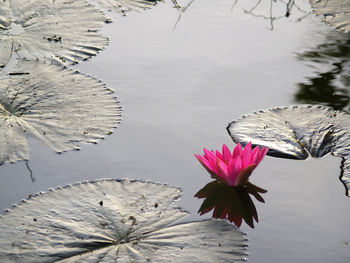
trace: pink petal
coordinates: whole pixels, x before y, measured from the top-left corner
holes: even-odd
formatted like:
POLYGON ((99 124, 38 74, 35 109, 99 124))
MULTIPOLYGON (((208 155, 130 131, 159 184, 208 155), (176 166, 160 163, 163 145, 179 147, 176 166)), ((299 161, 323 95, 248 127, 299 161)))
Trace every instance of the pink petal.
POLYGON ((203 156, 209 160, 212 159, 210 160, 215 160, 216 158, 215 154, 211 151, 207 150, 209 149, 204 148, 204 153, 206 154, 203 156))
POLYGON ((221 159, 217 158, 217 163, 216 161, 218 172, 219 172, 218 175, 226 181, 229 177, 227 166, 221 159))
POLYGON ((252 146, 250 141, 244 148, 242 154, 240 155, 245 156, 250 155, 252 146))
POLYGON ((232 158, 235 158, 241 155, 242 151, 242 147, 240 143, 238 143, 233 151, 232 158))
POLYGON ((221 158, 219 159, 224 160, 223 156, 217 149, 216 152, 216 157, 221 158))
POLYGON ((231 159, 228 166, 229 175, 229 179, 228 181, 231 186, 236 186, 236 182, 238 177, 240 173, 243 168, 243 164, 241 159, 239 158, 235 158, 237 159, 231 159))
POLYGON ((242 159, 243 167, 247 167, 252 164, 251 161, 251 156, 249 155, 245 155, 247 156, 242 156, 241 159, 242 159))
POLYGON ((206 168, 210 168, 209 169, 211 168, 211 164, 209 163, 207 159, 202 156, 198 154, 195 154, 195 156, 200 163, 206 168))
POLYGON ((257 158, 256 164, 258 165, 260 163, 267 153, 269 149, 267 147, 263 147, 260 151, 260 152, 257 158))
POLYGON ((218 172, 216 166, 216 164, 212 165, 214 164, 209 160, 208 160, 204 157, 200 155, 196 155, 195 153, 195 156, 205 169, 210 173, 212 177, 217 178, 218 176, 218 172))
POLYGON ((234 186, 235 186, 235 184, 237 177, 238 176, 241 169, 241 167, 236 163, 237 161, 241 163, 240 157, 235 159, 231 159, 229 162, 227 168, 228 166, 229 179, 228 181, 229 185, 234 186))
POLYGON ((218 173, 217 165, 216 161, 217 157, 216 159, 212 159, 208 160, 208 161, 210 165, 211 170, 212 170, 216 173, 218 173))
POLYGON ((251 153, 250 160, 252 164, 256 164, 257 158, 259 154, 260 150, 261 149, 257 146, 256 146, 251 153))
POLYGON ((245 167, 249 167, 247 166, 251 165, 251 142, 249 142, 244 148, 244 149, 241 155, 241 158, 243 162, 243 166, 245 167))
POLYGON ((248 181, 249 177, 253 171, 256 167, 258 165, 254 164, 249 165, 251 166, 245 167, 245 168, 241 170, 240 174, 239 174, 235 183, 235 186, 240 186, 245 185, 248 181))
POLYGON ((228 147, 224 144, 223 143, 222 151, 223 157, 223 161, 226 163, 230 162, 229 161, 232 157, 231 153, 228 147))
POLYGON ((229 175, 231 177, 234 173, 235 171, 233 166, 234 166, 235 159, 231 159, 228 164, 227 166, 229 175))

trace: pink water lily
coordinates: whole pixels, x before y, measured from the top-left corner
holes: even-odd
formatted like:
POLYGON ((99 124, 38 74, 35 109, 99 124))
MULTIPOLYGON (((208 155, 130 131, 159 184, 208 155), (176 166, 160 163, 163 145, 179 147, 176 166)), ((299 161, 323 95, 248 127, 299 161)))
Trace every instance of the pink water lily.
POLYGON ((259 164, 265 156, 268 151, 268 148, 264 147, 261 149, 257 146, 253 149, 250 141, 243 149, 240 143, 238 143, 232 153, 227 146, 223 143, 222 152, 221 154, 219 151, 210 151, 204 148, 204 155, 195 154, 196 157, 211 175, 214 178, 218 180, 231 186, 241 186, 245 185, 248 181, 249 177, 253 171, 259 164))

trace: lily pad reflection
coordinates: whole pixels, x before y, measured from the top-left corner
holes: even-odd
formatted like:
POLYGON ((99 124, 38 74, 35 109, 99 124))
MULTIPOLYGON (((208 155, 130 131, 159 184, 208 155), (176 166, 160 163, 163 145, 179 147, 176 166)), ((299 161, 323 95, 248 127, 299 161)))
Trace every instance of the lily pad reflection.
POLYGON ((111 134, 113 128, 120 122, 120 107, 111 90, 107 89, 105 85, 93 78, 65 68, 40 62, 19 61, 15 70, 7 75, 3 74, 0 80, 0 164, 29 159, 29 148, 26 136, 31 136, 57 152, 79 149, 78 142, 96 143, 98 139, 104 138, 107 134, 111 134))
POLYGON ((174 223, 188 214, 175 206, 175 201, 180 197, 180 189, 165 185, 146 182, 125 180, 105 179, 96 181, 83 183, 52 190, 47 193, 41 193, 29 198, 0 217, 0 261, 31 262, 133 262, 137 263, 152 262, 208 262, 241 262, 246 255, 246 240, 243 234, 226 221, 203 221, 178 224, 174 223))
POLYGON ((270 149, 267 154, 272 156, 304 160, 310 156, 315 157, 321 157, 329 153, 343 158, 343 164, 340 178, 346 187, 346 194, 350 196, 350 116, 344 112, 334 110, 330 107, 320 106, 302 105, 300 106, 282 107, 259 111, 249 115, 245 115, 240 119, 229 124, 227 130, 234 141, 246 144, 251 141, 256 145, 268 147, 270 149))
POLYGON ((16 53, 19 57, 31 60, 36 59, 45 60, 50 59, 54 59, 62 63, 75 63, 89 58, 94 55, 106 46, 108 42, 106 38, 101 36, 100 31, 103 24, 106 19, 102 12, 97 9, 84 0, 62 0, 48 1, 34 0, 30 1, 16 0, 1 0, 0 11, 0 67, 3 67, 10 60, 12 53, 16 53))

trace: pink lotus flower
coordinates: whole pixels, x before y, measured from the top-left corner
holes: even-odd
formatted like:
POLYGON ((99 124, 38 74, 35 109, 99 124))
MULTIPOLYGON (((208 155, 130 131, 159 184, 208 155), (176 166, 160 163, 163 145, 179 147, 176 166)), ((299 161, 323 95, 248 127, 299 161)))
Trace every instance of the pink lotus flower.
POLYGON ((268 151, 268 148, 264 147, 261 150, 257 145, 252 151, 251 141, 243 149, 240 143, 237 144, 232 154, 227 146, 223 143, 222 153, 218 152, 210 151, 204 148, 204 155, 195 154, 196 157, 211 175, 214 178, 222 182, 234 187, 238 186, 242 186, 246 184, 250 175, 253 171, 259 164, 265 156, 268 151))

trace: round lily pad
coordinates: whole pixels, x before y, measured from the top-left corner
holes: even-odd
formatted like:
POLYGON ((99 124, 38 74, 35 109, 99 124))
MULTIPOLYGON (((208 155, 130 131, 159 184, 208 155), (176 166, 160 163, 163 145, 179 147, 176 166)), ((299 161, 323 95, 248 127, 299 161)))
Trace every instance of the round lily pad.
POLYGON ((4 67, 14 52, 20 57, 30 60, 37 59, 44 60, 53 59, 63 63, 76 63, 89 58, 95 55, 108 44, 107 38, 101 36, 100 30, 103 24, 106 19, 102 12, 97 9, 84 0, 54 0, 48 1, 34 0, 30 1, 14 0, 1 0, 0 11, 0 67, 4 67))
POLYGON ((317 105, 297 105, 299 106, 282 107, 259 111, 252 114, 246 115, 240 119, 232 122, 228 125, 227 130, 234 141, 246 144, 251 141, 254 145, 265 146, 269 148, 269 152, 267 154, 272 156, 303 160, 310 156, 315 157, 321 157, 329 153, 343 158, 343 163, 341 169, 341 180, 346 187, 346 194, 350 196, 350 115, 344 112, 335 110, 329 107, 317 105))
POLYGON ((310 0, 310 2, 315 11, 316 14, 323 17, 323 21, 332 25, 338 29, 348 32, 350 31, 350 0, 338 0, 340 1, 332 0, 334 1, 328 0, 310 0))
POLYGON ((19 61, 15 69, 9 73, 1 75, 0 82, 0 164, 29 159, 29 148, 26 135, 33 137, 57 152, 79 149, 78 142, 96 143, 98 139, 104 138, 120 122, 120 106, 112 91, 106 88, 104 84, 93 78, 62 67, 37 61, 19 61))
POLYGON ((246 239, 242 233, 226 221, 210 220, 178 224, 173 224, 188 214, 175 206, 175 201, 180 197, 180 189, 156 183, 125 180, 103 179, 68 186, 32 196, 0 216, 0 261, 31 262, 131 262, 139 263, 148 262, 204 262, 241 262, 246 255, 246 239))

